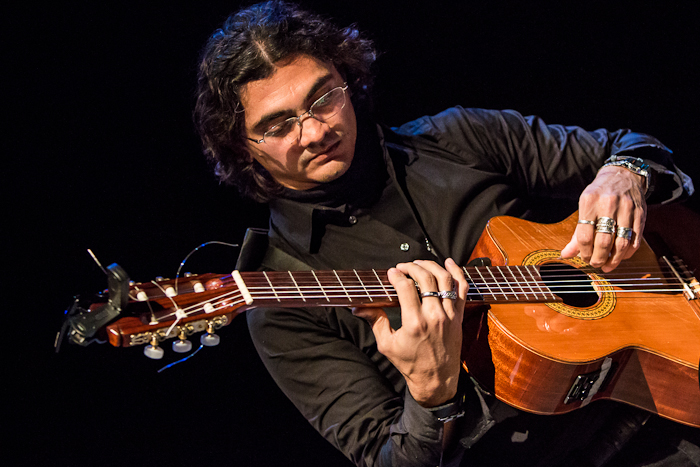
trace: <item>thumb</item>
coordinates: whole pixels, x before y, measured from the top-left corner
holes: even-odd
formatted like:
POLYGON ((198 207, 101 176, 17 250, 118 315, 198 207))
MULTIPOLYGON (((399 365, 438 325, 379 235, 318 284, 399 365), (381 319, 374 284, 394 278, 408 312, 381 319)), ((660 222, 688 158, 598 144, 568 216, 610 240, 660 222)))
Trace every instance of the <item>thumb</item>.
POLYGON ((377 341, 387 339, 394 331, 391 327, 387 314, 383 308, 371 307, 357 307, 352 309, 353 315, 365 319, 371 327, 377 341))
POLYGON ((580 250, 576 237, 575 231, 571 240, 561 251, 561 258, 571 258, 579 254, 580 250))

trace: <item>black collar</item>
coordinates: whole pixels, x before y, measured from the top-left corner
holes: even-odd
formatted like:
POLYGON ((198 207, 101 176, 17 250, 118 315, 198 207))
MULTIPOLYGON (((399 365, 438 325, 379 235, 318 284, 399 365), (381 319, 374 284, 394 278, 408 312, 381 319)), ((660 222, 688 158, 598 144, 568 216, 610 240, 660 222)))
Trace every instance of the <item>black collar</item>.
POLYGON ((278 233, 300 251, 311 252, 315 234, 327 224, 350 225, 348 219, 353 212, 376 203, 387 183, 388 175, 384 159, 384 153, 377 126, 368 119, 365 124, 360 125, 358 117, 358 133, 355 154, 351 166, 345 174, 332 182, 322 184, 310 190, 299 190, 285 189, 280 197, 270 202, 270 227, 278 233))

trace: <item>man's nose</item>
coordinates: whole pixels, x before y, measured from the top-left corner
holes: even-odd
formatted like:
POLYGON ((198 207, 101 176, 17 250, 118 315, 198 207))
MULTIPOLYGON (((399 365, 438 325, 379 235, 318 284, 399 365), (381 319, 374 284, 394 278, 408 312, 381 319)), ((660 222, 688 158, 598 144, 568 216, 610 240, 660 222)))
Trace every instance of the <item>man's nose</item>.
POLYGON ((303 148, 323 141, 330 130, 330 126, 328 124, 317 119, 313 115, 308 115, 298 122, 300 129, 299 143, 303 148))

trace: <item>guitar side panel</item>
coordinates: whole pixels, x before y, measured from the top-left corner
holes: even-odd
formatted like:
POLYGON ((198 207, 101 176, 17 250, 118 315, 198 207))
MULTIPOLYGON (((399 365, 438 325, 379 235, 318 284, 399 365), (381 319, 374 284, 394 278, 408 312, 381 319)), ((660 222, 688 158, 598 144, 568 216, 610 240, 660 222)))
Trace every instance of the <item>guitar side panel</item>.
POLYGON ((659 355, 640 349, 635 349, 624 367, 620 369, 619 376, 609 389, 598 396, 627 403, 647 410, 669 419, 700 428, 700 387, 698 379, 698 368, 671 361, 659 355))
POLYGON ((597 399, 610 399, 629 404, 684 424, 700 427, 700 391, 697 368, 686 366, 641 349, 623 349, 592 362, 582 363, 561 362, 546 358, 521 345, 489 314, 488 319, 488 330, 479 342, 472 341, 465 359, 466 366, 487 390, 492 390, 499 399, 518 409, 541 414, 557 414, 569 412, 597 399), (599 390, 585 401, 577 400, 567 404, 565 400, 578 377, 593 374, 601 378, 599 390), (604 366, 610 369, 603 375, 598 373, 604 366), (490 357, 488 369, 484 363, 484 356, 490 357))

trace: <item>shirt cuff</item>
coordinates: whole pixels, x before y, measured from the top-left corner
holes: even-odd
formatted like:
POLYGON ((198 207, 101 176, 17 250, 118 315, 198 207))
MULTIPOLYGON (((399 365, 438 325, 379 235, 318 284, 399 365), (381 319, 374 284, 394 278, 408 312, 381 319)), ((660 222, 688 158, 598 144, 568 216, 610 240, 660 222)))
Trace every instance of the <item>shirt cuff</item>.
POLYGON ((404 401, 404 410, 403 415, 397 424, 391 427, 391 434, 409 434, 416 438, 426 442, 441 442, 442 436, 443 423, 433 414, 430 409, 423 407, 417 403, 406 387, 404 401))

